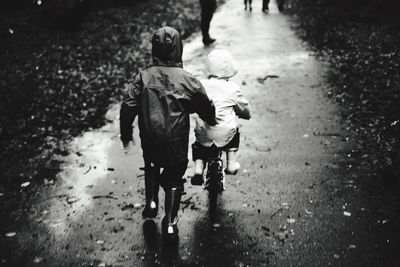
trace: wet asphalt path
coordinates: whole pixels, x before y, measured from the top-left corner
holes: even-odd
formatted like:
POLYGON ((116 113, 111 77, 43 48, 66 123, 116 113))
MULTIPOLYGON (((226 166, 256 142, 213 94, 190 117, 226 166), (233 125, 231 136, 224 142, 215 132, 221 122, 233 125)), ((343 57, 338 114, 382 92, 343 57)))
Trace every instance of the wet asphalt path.
MULTIPOLYGON (((19 266, 156 266, 160 265, 201 266, 308 266, 351 265, 360 259, 363 252, 354 252, 362 239, 355 236, 354 224, 358 219, 353 214, 361 212, 358 207, 350 207, 342 196, 337 195, 337 186, 343 187, 351 181, 345 156, 351 149, 351 142, 346 142, 348 134, 340 121, 338 108, 325 97, 328 89, 323 79, 325 67, 297 37, 291 29, 289 17, 278 13, 272 2, 270 14, 261 13, 261 3, 254 2, 252 14, 244 11, 242 1, 227 0, 212 20, 211 35, 218 39, 215 45, 204 49, 199 33, 192 37, 184 47, 184 66, 201 78, 203 59, 212 48, 228 49, 237 61, 240 73, 236 79, 251 104, 253 116, 250 121, 240 121, 241 143, 239 154, 241 169, 237 176, 227 176, 226 190, 220 200, 216 220, 211 222, 207 210, 207 195, 202 189, 186 183, 187 194, 183 196, 179 218, 180 241, 178 247, 165 246, 161 241, 160 225, 164 207, 154 221, 143 221, 141 217, 144 193, 143 165, 136 126, 136 145, 129 151, 122 150, 118 137, 118 105, 111 108, 106 118, 111 122, 101 129, 86 133, 71 143, 71 155, 60 159, 65 161, 57 183, 48 185, 39 198, 28 211, 29 221, 14 230, 18 233, 10 243, 10 251, 14 249, 24 252, 8 252, 12 255, 24 255, 9 262, 1 262, 5 266, 14 263, 19 266)), ((192 175, 193 167, 191 162, 185 177, 192 175)), ((162 202, 164 193, 160 192, 162 202)))

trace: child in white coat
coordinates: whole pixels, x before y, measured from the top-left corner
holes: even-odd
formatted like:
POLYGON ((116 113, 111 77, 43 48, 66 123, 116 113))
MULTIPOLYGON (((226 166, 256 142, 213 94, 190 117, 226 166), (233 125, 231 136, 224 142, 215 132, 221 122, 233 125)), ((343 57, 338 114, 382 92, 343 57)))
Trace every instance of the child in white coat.
POLYGON ((251 115, 248 101, 243 95, 239 85, 229 80, 232 77, 237 74, 237 70, 231 54, 225 50, 213 50, 208 56, 206 64, 209 79, 201 80, 202 85, 205 89, 208 96, 214 103, 216 110, 216 115, 217 125, 211 126, 199 118, 196 118, 195 132, 196 140, 192 145, 193 157, 195 164, 194 175, 191 180, 192 185, 203 185, 203 173, 205 166, 205 161, 209 148, 213 145, 223 149, 226 153, 227 166, 225 170, 225 174, 236 174, 241 165, 236 160, 236 153, 238 150, 240 137, 238 127, 236 120, 236 116, 243 119, 250 119, 251 115))

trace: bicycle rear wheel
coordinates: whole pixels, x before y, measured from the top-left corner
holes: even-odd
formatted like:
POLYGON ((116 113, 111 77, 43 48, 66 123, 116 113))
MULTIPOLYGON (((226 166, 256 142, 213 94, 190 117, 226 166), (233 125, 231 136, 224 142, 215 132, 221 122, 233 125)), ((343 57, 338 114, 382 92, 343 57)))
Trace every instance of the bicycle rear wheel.
POLYGON ((209 211, 211 216, 215 215, 217 209, 218 199, 218 195, 222 193, 223 189, 222 178, 223 180, 222 166, 222 162, 218 161, 209 164, 208 168, 207 177, 207 185, 206 187, 208 191, 209 205, 209 211))
POLYGON ((217 189, 217 185, 215 182, 211 182, 208 189, 209 207, 209 212, 211 216, 211 217, 215 215, 216 214, 218 198, 219 193, 217 189))

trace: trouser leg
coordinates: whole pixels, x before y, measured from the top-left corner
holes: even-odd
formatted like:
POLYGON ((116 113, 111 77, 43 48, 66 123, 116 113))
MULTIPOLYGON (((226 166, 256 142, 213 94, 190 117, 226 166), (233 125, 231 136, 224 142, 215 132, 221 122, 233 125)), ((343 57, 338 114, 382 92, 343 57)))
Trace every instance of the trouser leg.
POLYGON ((172 187, 165 190, 165 208, 166 212, 165 216, 166 220, 169 224, 173 224, 177 223, 177 217, 180 204, 181 196, 182 192, 182 188, 178 187, 172 187))
POLYGON ((225 146, 222 148, 226 151, 226 155, 227 167, 225 171, 226 174, 236 174, 239 168, 240 168, 240 164, 236 161, 236 153, 238 150, 240 142, 240 133, 238 128, 234 136, 230 142, 225 146))
POLYGON ((195 163, 195 169, 194 173, 197 174, 203 174, 204 166, 206 158, 206 148, 201 145, 198 141, 197 141, 192 144, 192 158, 195 163))
POLYGON ((269 6, 269 0, 263 0, 262 9, 264 11, 269 10, 268 4, 269 6))
POLYGON ((145 218, 154 218, 157 216, 158 208, 158 199, 159 185, 160 171, 160 167, 156 166, 150 162, 145 162, 145 190, 146 204, 141 216, 145 218))
POLYGON ((278 9, 281 13, 284 9, 284 0, 279 0, 277 1, 278 7, 278 9))
POLYGON ((208 153, 207 153, 209 148, 202 146, 197 140, 196 142, 192 144, 192 153, 193 161, 195 162, 195 166, 194 175, 191 179, 191 184, 194 185, 203 185, 204 180, 203 175, 206 163, 205 164, 206 158, 208 153))
POLYGON ((210 23, 212 19, 214 13, 216 9, 216 1, 214 0, 200 0, 201 12, 201 32, 202 30, 203 39, 210 39, 209 33, 210 23))
POLYGON ((163 219, 163 235, 166 235, 166 237, 173 237, 177 236, 178 228, 177 230, 178 213, 180 205, 181 196, 183 191, 183 187, 182 178, 186 170, 187 165, 187 161, 183 162, 183 163, 173 166, 164 167, 161 177, 162 185, 165 192, 165 215, 163 219))
POLYGON ((208 11, 202 11, 201 16, 201 28, 203 39, 205 39, 210 38, 209 34, 210 22, 212 18, 212 14, 210 15, 208 11))

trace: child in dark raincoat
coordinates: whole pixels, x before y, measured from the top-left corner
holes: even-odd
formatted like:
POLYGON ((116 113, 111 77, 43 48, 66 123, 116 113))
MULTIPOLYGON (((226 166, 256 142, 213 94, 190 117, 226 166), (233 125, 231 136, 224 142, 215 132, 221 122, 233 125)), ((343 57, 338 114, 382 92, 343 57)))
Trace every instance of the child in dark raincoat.
POLYGON ((179 208, 183 187, 182 178, 186 170, 188 161, 187 157, 189 136, 189 114, 195 112, 205 121, 211 125, 215 125, 215 109, 213 103, 209 99, 202 85, 194 76, 183 69, 182 60, 183 47, 179 33, 171 27, 163 27, 156 31, 152 39, 152 49, 153 65, 137 74, 133 82, 128 85, 128 89, 120 111, 120 120, 121 140, 125 145, 132 140, 132 124, 137 114, 145 167, 146 205, 142 214, 144 218, 155 218, 158 210, 158 194, 159 184, 163 187, 165 194, 165 214, 162 224, 163 237, 170 239, 176 238, 178 233, 177 223, 178 219, 177 215, 179 208))

